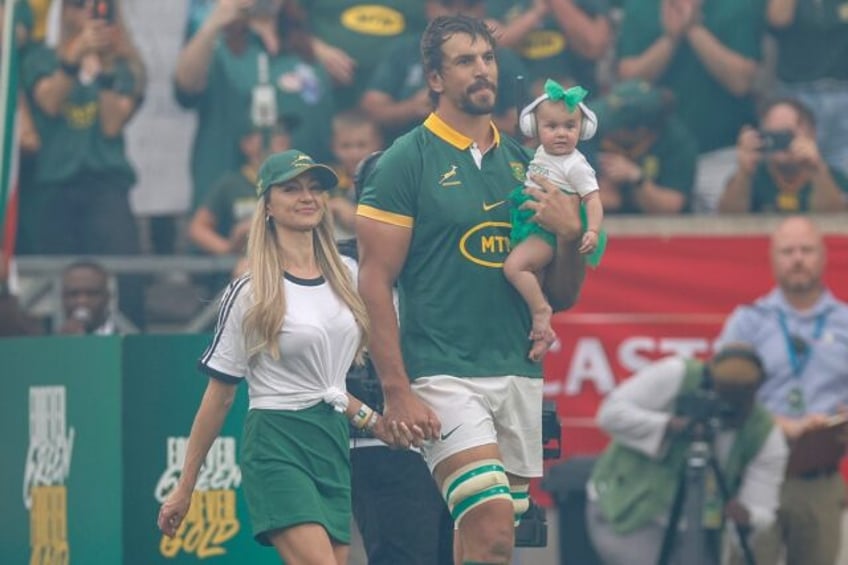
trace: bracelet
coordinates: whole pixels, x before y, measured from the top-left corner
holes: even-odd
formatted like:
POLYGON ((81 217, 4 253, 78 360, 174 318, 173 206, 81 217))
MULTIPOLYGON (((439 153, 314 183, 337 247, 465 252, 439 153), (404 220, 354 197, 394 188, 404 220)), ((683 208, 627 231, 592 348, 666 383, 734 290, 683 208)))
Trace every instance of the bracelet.
POLYGON ((355 428, 360 430, 373 427, 376 423, 375 414, 374 410, 367 405, 363 403, 355 414, 351 418, 351 423, 355 428))
POLYGON ((70 77, 76 79, 80 71, 81 66, 79 63, 75 63, 69 62, 63 59, 60 59, 59 66, 60 70, 70 77))
POLYGON ((115 87, 116 77, 115 73, 102 73, 98 76, 97 81, 98 87, 103 90, 114 90, 115 87))
POLYGON ((365 426, 365 430, 372 431, 378 422, 381 417, 379 413, 375 411, 372 412, 372 417, 366 422, 365 426))

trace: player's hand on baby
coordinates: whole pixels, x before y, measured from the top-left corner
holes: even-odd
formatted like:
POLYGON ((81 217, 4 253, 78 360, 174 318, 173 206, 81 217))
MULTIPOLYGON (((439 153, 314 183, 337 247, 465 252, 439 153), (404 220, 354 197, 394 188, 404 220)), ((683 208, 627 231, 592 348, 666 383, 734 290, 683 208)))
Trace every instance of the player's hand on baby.
POLYGON ((569 241, 577 239, 582 232, 579 210, 580 201, 578 195, 569 195, 558 189, 554 184, 544 177, 536 174, 530 176, 531 180, 538 184, 539 188, 527 187, 524 192, 534 199, 524 203, 521 208, 532 210, 536 214, 530 219, 545 229, 569 241))
POLYGON ((596 231, 592 230, 587 230, 583 235, 581 240, 581 244, 579 249, 579 253, 584 254, 589 254, 595 251, 597 247, 598 243, 598 235, 596 231))

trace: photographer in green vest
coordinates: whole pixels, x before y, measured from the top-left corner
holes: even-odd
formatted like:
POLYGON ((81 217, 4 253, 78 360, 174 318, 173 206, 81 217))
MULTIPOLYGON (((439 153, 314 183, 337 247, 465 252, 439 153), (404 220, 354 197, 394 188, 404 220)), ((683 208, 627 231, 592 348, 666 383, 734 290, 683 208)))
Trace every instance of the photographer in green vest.
MULTIPOLYGON (((722 498, 716 477, 710 468, 705 471, 702 523, 711 563, 720 563, 722 532, 733 522, 743 527, 756 553, 758 533, 766 532, 775 520, 788 452, 784 437, 765 409, 755 401, 755 394, 764 377, 761 361, 752 348, 744 344, 728 344, 707 362, 671 356, 647 365, 609 394, 599 409, 596 422, 613 439, 596 464, 588 485, 587 527, 596 550, 605 564, 657 564, 680 478, 683 477, 694 436, 707 439, 730 495, 722 498)), ((687 525, 680 520, 672 527, 678 527, 668 563, 679 565, 687 525)), ((727 537, 728 548, 739 541, 735 532, 727 537)))

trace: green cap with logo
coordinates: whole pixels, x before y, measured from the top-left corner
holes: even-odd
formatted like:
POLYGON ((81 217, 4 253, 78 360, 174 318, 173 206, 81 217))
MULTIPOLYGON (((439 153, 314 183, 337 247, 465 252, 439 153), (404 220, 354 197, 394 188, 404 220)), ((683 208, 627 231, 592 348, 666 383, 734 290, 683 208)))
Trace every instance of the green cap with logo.
POLYGON ((261 166, 258 173, 257 192, 259 196, 263 195, 268 188, 288 181, 304 173, 311 171, 325 190, 330 190, 338 184, 338 177, 330 167, 317 163, 308 155, 298 150, 289 150, 284 152, 273 154, 266 159, 261 166))
POLYGON ((660 90, 643 80, 629 80, 616 84, 608 94, 599 100, 593 102, 592 107, 598 119, 599 128, 603 134, 622 129, 631 129, 643 126, 650 126, 657 122, 666 108, 667 99, 660 90))

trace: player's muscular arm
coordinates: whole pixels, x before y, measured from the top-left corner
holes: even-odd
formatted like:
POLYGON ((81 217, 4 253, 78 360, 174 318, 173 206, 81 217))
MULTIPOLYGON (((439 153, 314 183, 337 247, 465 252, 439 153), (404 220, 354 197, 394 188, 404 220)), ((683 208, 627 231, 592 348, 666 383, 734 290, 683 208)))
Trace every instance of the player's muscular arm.
MULTIPOLYGON (((410 428, 416 424, 424 433, 424 439, 438 437, 440 427, 437 417, 412 394, 400 348, 397 319, 392 296, 393 285, 406 260, 412 235, 411 229, 381 222, 358 215, 356 223, 356 229, 359 246, 359 290, 367 309, 371 325, 369 352, 378 374, 386 400, 384 415, 388 422, 405 422, 410 428)), ((398 443, 403 446, 403 441, 398 437, 398 443)))

